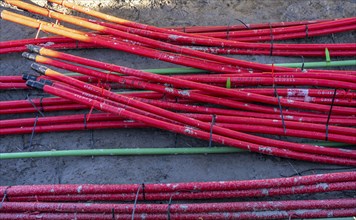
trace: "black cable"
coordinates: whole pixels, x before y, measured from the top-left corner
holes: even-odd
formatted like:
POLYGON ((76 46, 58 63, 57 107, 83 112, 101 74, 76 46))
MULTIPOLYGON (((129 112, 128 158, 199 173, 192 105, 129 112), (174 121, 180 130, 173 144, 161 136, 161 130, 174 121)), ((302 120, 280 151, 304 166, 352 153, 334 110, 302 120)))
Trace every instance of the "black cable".
POLYGON ((328 141, 328 131, 329 121, 331 116, 332 110, 333 107, 336 94, 337 88, 336 89, 335 87, 333 96, 332 101, 328 115, 328 116, 326 124, 326 136, 325 140, 328 141))
POLYGON ((37 108, 37 107, 30 97, 30 94, 27 94, 26 97, 26 101, 27 99, 30 103, 35 109, 42 117, 46 117, 45 116, 41 110, 37 108))
POLYGON ((167 210, 167 220, 170 220, 170 214, 171 216, 170 211, 172 201, 172 197, 175 195, 171 195, 171 196, 168 203, 167 210))
POLYGON ((212 146, 212 142, 213 128, 214 124, 215 126, 216 115, 214 114, 213 113, 212 118, 210 129, 210 130, 209 145, 207 146, 211 147, 212 146))
POLYGON ((87 127, 87 113, 85 113, 84 116, 83 121, 84 119, 84 128, 86 131, 87 127))
POLYGON ((144 202, 146 200, 145 193, 145 185, 143 182, 142 185, 143 193, 142 191, 143 197, 144 202))
POLYGON ((302 60, 301 72, 302 71, 304 71, 305 61, 304 60, 304 56, 301 56, 302 60))
POLYGON ((276 87, 274 83, 273 84, 274 92, 276 97, 278 101, 278 104, 280 112, 281 119, 284 132, 285 135, 286 133, 286 126, 285 124, 283 112, 281 104, 279 95, 278 95, 276 87))
POLYGON ((32 131, 30 139, 29 146, 28 148, 31 148, 32 146, 33 139, 35 134, 35 131, 38 119, 38 114, 35 119, 34 125, 32 131))
POLYGON ((237 20, 241 23, 248 29, 250 29, 250 27, 245 23, 241 20, 237 18, 235 19, 237 20))
POLYGON ((271 44, 270 51, 270 56, 274 55, 273 54, 274 44, 274 39, 273 30, 271 24, 272 23, 269 23, 270 31, 271 44))
POLYGON ((114 208, 112 208, 112 220, 116 220, 114 208))

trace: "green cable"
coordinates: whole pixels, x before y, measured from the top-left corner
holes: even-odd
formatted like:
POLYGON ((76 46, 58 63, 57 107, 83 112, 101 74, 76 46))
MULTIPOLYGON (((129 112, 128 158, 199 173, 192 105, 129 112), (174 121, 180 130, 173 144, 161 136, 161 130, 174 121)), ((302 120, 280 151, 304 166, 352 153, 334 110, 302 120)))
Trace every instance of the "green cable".
MULTIPOLYGON (((183 67, 181 68, 170 68, 152 69, 143 69, 142 71, 158 74, 163 75, 175 74, 194 73, 206 73, 210 71, 203 70, 187 67, 183 67)), ((82 75, 74 72, 68 72, 66 73, 62 73, 68 76, 71 76, 82 75)), ((102 72, 115 74, 119 75, 123 75, 116 72, 106 71, 102 71, 102 72)))
POLYGON ((54 150, 50 151, 26 152, 6 153, 0 153, 0 160, 7 159, 37 158, 46 157, 55 157, 78 156, 113 156, 152 155, 166 155, 189 154, 217 154, 232 153, 236 153, 245 152, 242 150, 237 148, 227 147, 195 147, 193 148, 133 148, 111 149, 95 149, 73 150, 62 150, 58 151, 54 150))
MULTIPOLYGON (((328 62, 324 61, 320 62, 305 62, 304 64, 304 68, 311 68, 324 67, 328 67, 347 66, 355 66, 356 64, 356 60, 345 60, 343 61, 332 61, 328 62)), ((303 63, 283 63, 281 64, 275 64, 275 66, 279 66, 295 68, 302 68, 303 63)))
MULTIPOLYGON (((78 156, 113 156, 154 155, 166 155, 189 154, 217 154, 234 153, 238 153, 247 152, 247 151, 240 149, 232 147, 194 147, 190 148, 129 148, 107 149, 95 149, 73 150, 59 150, 31 152, 2 153, 0 153, 0 160, 7 159, 33 158, 48 157, 55 157, 78 156)), ((348 146, 348 144, 329 142, 314 142, 310 143, 306 143, 306 144, 326 146, 333 147, 348 146)))
POLYGON ((304 143, 310 145, 315 145, 329 147, 337 147, 350 146, 354 146, 353 144, 339 143, 333 142, 323 141, 325 142, 322 141, 318 142, 312 142, 304 143))
POLYGON ((185 67, 183 68, 171 68, 153 69, 143 69, 143 71, 158 74, 175 74, 192 73, 202 73, 209 72, 209 71, 197 69, 193 68, 185 67))
MULTIPOLYGON (((202 70, 188 67, 184 67, 182 68, 172 68, 150 69, 143 69, 142 71, 150 72, 152 73, 164 75, 173 74, 194 73, 205 73, 210 71, 202 70)), ((335 61, 325 62, 327 61, 319 62, 305 62, 304 64, 304 68, 328 67, 347 66, 356 66, 356 60, 346 60, 342 61, 335 61)), ((301 68, 303 64, 304 63, 278 63, 280 64, 275 64, 275 66, 279 66, 295 68, 301 68)), ((63 73, 70 76, 71 75, 77 75, 79 74, 72 72, 68 72, 70 73, 63 73)), ((110 73, 116 74, 118 74, 114 72, 110 73)), ((106 72, 110 72, 108 71, 103 71, 106 72)), ((267 64, 270 65, 272 64, 267 64)))

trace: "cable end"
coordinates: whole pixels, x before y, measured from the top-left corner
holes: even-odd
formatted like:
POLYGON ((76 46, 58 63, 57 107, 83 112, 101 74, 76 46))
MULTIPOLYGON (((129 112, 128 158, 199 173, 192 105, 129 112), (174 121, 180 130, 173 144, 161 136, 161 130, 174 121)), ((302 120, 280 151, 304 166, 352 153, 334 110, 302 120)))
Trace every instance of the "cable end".
POLYGON ((36 61, 35 60, 37 55, 32 53, 24 52, 22 53, 22 57, 24 57, 30 60, 36 61))
POLYGON ((34 88, 41 90, 43 90, 45 84, 38 81, 31 80, 27 80, 29 81, 26 81, 26 85, 29 87, 34 88))
POLYGON ((25 46, 27 47, 27 49, 32 52, 39 53, 40 53, 40 51, 42 47, 30 44, 25 46))
POLYGON ((52 86, 53 84, 54 83, 50 80, 46 79, 40 79, 39 82, 44 84, 47 85, 52 86))
POLYGON ((22 75, 22 79, 25 80, 32 80, 36 81, 38 77, 37 75, 23 73, 22 75))
POLYGON ((45 73, 48 68, 45 66, 40 65, 36 63, 32 63, 31 66, 31 68, 35 70, 36 71, 41 74, 45 74, 45 73))

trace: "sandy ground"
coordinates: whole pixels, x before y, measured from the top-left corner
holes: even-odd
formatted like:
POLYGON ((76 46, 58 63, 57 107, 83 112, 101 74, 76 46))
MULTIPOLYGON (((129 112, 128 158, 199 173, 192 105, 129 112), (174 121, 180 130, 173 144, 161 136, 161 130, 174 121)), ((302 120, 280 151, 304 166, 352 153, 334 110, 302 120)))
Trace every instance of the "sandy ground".
MULTIPOLYGON (((76 157, 12 160, 0 161, 0 185, 74 183, 143 183, 201 181, 255 179, 289 176, 309 169, 313 170, 302 174, 333 172, 329 169, 343 169, 339 167, 284 159, 250 153, 222 155, 198 155, 146 156, 108 157, 76 157)), ((355 1, 307 0, 296 1, 290 0, 270 0, 266 1, 236 0, 198 0, 194 1, 182 0, 131 0, 127 1, 111 0, 94 1, 76 0, 76 2, 110 14, 148 24, 159 26, 198 25, 222 25, 238 23, 237 18, 249 23, 318 19, 355 16, 355 1)), ((1 137, 0 152, 30 151, 99 148, 140 147, 185 147, 208 146, 207 142, 194 139, 155 129, 129 129, 125 130, 107 130, 35 134, 33 141, 33 146, 29 147, 30 135, 17 135, 1 137)), ((174 65, 111 50, 89 50, 69 51, 74 54, 134 68, 146 68, 173 67, 174 65)), ((21 54, 0 55, 0 75, 19 75, 25 72, 31 72, 29 66, 31 62, 21 58, 21 54)), ((35 37, 36 30, 0 20, 0 41, 35 37)), ((335 34, 334 39, 327 37, 300 40, 299 42, 351 42, 355 37, 355 33, 335 34)), ((9 100, 24 99, 31 92, 34 98, 39 92, 29 91, 1 91, 0 100, 9 100)), ((272 61, 269 57, 257 56, 235 56, 243 59, 268 63, 272 61)), ((280 58, 276 57, 274 62, 284 62, 288 61, 299 62, 301 58, 280 58)), ((331 194, 309 196, 305 198, 318 198, 331 196, 331 194)), ((1 119, 23 117, 22 116, 1 116, 1 119)), ((1 9, 8 6, 0 1, 1 9)), ((33 1, 42 5, 47 1, 33 1)), ((346 194, 335 194, 339 197, 349 196, 346 194)))

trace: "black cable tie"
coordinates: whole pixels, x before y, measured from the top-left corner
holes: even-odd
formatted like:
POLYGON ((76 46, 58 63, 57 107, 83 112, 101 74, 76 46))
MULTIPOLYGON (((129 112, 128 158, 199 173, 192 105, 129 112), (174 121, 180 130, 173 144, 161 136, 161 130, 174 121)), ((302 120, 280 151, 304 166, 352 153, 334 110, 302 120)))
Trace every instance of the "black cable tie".
POLYGON ((174 194, 172 195, 171 196, 168 203, 167 210, 167 220, 170 220, 171 215, 170 211, 172 200, 173 195, 174 197, 174 194))
POLYGON ((212 118, 210 129, 209 145, 210 148, 212 145, 212 141, 213 129, 214 123, 215 125, 216 115, 214 114, 213 113, 212 118))
POLYGON ((135 212, 136 207, 139 194, 140 190, 142 186, 139 186, 139 187, 136 194, 134 203, 134 207, 133 207, 131 219, 134 220, 135 212))
POLYGON ((142 187, 143 193, 142 191, 143 197, 144 202, 146 200, 145 193, 145 185, 146 184, 142 183, 142 187))
POLYGON ((111 212, 112 210, 112 220, 116 220, 114 208, 112 208, 111 212))
POLYGON ((336 89, 335 87, 333 96, 332 101, 328 115, 327 121, 326 124, 326 136, 325 140, 328 141, 328 131, 329 121, 331 116, 332 110, 334 103, 334 102, 336 95, 337 87, 336 89))
POLYGON ((336 43, 335 38, 335 36, 333 32, 331 35, 332 40, 334 44, 336 43))
POLYGON ((309 37, 308 32, 308 24, 306 24, 305 27, 306 39, 310 38, 309 37))
POLYGON ((227 26, 226 35, 226 40, 229 40, 230 28, 230 22, 227 26))
POLYGON ((278 101, 278 104, 280 112, 281 119, 283 128, 284 134, 286 134, 286 126, 285 124, 283 112, 280 100, 280 98, 278 94, 277 89, 274 83, 273 81, 273 83, 274 93, 278 101))
POLYGON ((35 130, 37 125, 38 118, 38 114, 35 119, 34 125, 32 131, 30 139, 29 146, 28 148, 31 148, 32 146, 33 138, 35 134, 35 130))
POLYGON ((0 209, 1 209, 5 200, 9 201, 7 193, 7 190, 12 186, 7 186, 4 192, 4 195, 0 203, 0 209))
POLYGON ((30 97, 30 94, 27 94, 26 97, 26 101, 27 99, 30 103, 35 109, 42 117, 46 117, 45 116, 41 110, 37 108, 37 107, 30 97))
POLYGON ((241 23, 248 29, 250 29, 250 27, 245 23, 241 20, 237 18, 235 19, 237 20, 241 23))
POLYGON ((76 49, 78 49, 79 45, 78 47, 79 41, 76 41, 76 49))
POLYGON ((183 26, 183 32, 186 33, 186 28, 187 27, 183 26))
POLYGON ((269 23, 270 31, 271 43, 270 52, 270 56, 274 55, 273 54, 274 44, 274 38, 273 31, 271 23, 269 23))
POLYGON ((301 72, 302 71, 304 71, 305 61, 304 60, 304 56, 301 56, 302 60, 301 72))
POLYGON ((87 128, 87 113, 84 114, 84 120, 83 118, 84 122, 84 127, 85 131, 87 128))

